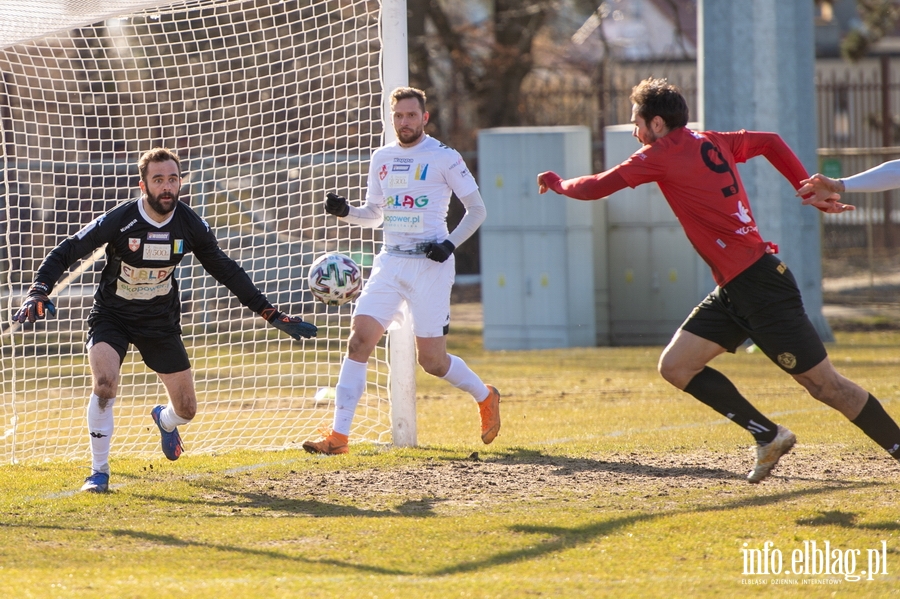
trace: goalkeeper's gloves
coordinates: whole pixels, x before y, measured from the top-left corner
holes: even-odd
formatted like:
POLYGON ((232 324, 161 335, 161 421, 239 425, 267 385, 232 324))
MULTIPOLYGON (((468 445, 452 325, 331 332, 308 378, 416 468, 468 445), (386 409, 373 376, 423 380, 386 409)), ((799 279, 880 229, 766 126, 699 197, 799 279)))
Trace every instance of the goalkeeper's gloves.
POLYGON ((295 339, 316 337, 317 333, 317 327, 311 323, 305 322, 300 317, 290 316, 281 312, 274 308, 268 308, 261 311, 261 316, 274 327, 284 332, 295 339))
POLYGON ((453 253, 455 249, 455 245, 448 240, 438 243, 432 242, 425 244, 425 256, 433 261, 441 263, 445 262, 453 253))
POLYGON ((329 214, 339 217, 345 217, 349 214, 350 206, 345 198, 329 191, 326 195, 325 207, 325 211, 329 214))
POLYGON ((16 312, 12 319, 15 322, 23 323, 26 321, 33 323, 37 320, 45 318, 48 312, 52 315, 56 315, 56 309, 49 297, 49 287, 45 283, 35 282, 30 288, 22 307, 16 312))

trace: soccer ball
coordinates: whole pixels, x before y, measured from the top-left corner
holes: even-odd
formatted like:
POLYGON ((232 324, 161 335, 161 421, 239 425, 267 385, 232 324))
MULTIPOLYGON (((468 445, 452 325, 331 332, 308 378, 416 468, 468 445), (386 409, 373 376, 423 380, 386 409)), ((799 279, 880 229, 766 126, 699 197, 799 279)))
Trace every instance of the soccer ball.
POLYGON ((309 288, 314 297, 325 304, 331 306, 338 306, 354 300, 360 294, 363 284, 362 272, 359 266, 348 256, 338 253, 327 253, 316 259, 309 268, 308 277, 309 288))

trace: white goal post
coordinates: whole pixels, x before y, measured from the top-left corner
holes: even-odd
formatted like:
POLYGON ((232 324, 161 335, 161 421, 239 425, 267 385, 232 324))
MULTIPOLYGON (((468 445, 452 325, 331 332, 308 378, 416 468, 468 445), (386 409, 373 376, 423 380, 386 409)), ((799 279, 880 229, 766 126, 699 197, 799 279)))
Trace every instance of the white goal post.
MULTIPOLYGON (((197 389, 199 413, 182 433, 188 452, 293 448, 331 424, 336 379, 348 337, 351 306, 327 307, 314 301, 306 286, 306 267, 323 252, 339 251, 355 258, 366 274, 380 243, 380 232, 340 224, 321 210, 325 192, 336 189, 355 203, 362 202, 370 153, 393 134, 385 122, 385 92, 407 82, 405 0, 3 0, 0 10, 0 346, 0 463, 56 458, 88 459, 86 407, 92 384, 84 346, 87 316, 104 258, 102 251, 76 264, 53 291, 58 314, 34 325, 9 324, 42 259, 57 243, 115 205, 139 194, 136 162, 141 153, 158 144, 178 151, 185 177, 182 198, 210 223, 224 251, 238 261, 275 306, 318 324, 319 338, 295 343, 243 307, 190 256, 177 271, 183 307, 182 323, 197 389)), ((377 347, 370 362, 369 381, 354 422, 353 439, 410 446, 416 444, 414 345, 408 327, 377 347)), ((159 437, 148 414, 154 405, 167 402, 164 388, 133 348, 124 362, 116 402, 112 456, 159 454, 159 437)))

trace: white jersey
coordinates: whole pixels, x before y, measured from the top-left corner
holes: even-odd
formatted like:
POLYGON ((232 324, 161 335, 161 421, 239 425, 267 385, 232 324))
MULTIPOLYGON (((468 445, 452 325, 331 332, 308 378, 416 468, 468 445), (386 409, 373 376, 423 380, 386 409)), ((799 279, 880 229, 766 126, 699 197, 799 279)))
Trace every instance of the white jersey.
POLYGON ((448 237, 447 216, 452 193, 462 198, 477 191, 478 185, 459 153, 430 136, 426 135, 421 142, 410 148, 401 147, 396 141, 380 148, 373 154, 369 170, 366 205, 378 209, 383 215, 384 244, 389 247, 413 249, 417 243, 444 240, 448 237))
POLYGON ((846 192, 877 192, 900 188, 900 160, 893 160, 877 166, 864 172, 843 179, 846 192))

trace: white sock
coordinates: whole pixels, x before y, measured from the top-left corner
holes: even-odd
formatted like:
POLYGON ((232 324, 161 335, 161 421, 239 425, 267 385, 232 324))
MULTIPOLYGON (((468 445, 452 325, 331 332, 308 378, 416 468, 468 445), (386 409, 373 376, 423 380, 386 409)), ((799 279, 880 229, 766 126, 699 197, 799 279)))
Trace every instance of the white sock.
POLYGON ((348 436, 356 408, 366 387, 367 363, 360 363, 345 357, 342 365, 336 387, 336 402, 333 425, 334 431, 348 436))
POLYGON ((98 395, 91 393, 87 410, 87 422, 90 435, 90 442, 92 461, 92 470, 109 474, 110 470, 108 460, 111 442, 111 438, 114 429, 113 408, 115 398, 110 398, 105 409, 100 408, 98 395))
POLYGON ((177 427, 189 423, 191 419, 186 419, 177 415, 171 403, 169 403, 162 411, 160 414, 160 423, 163 429, 171 433, 177 427))
POLYGON ((466 364, 462 359, 454 355, 450 355, 451 363, 447 373, 442 378, 458 389, 468 392, 472 395, 476 402, 480 403, 486 399, 490 393, 486 386, 482 381, 466 364))

